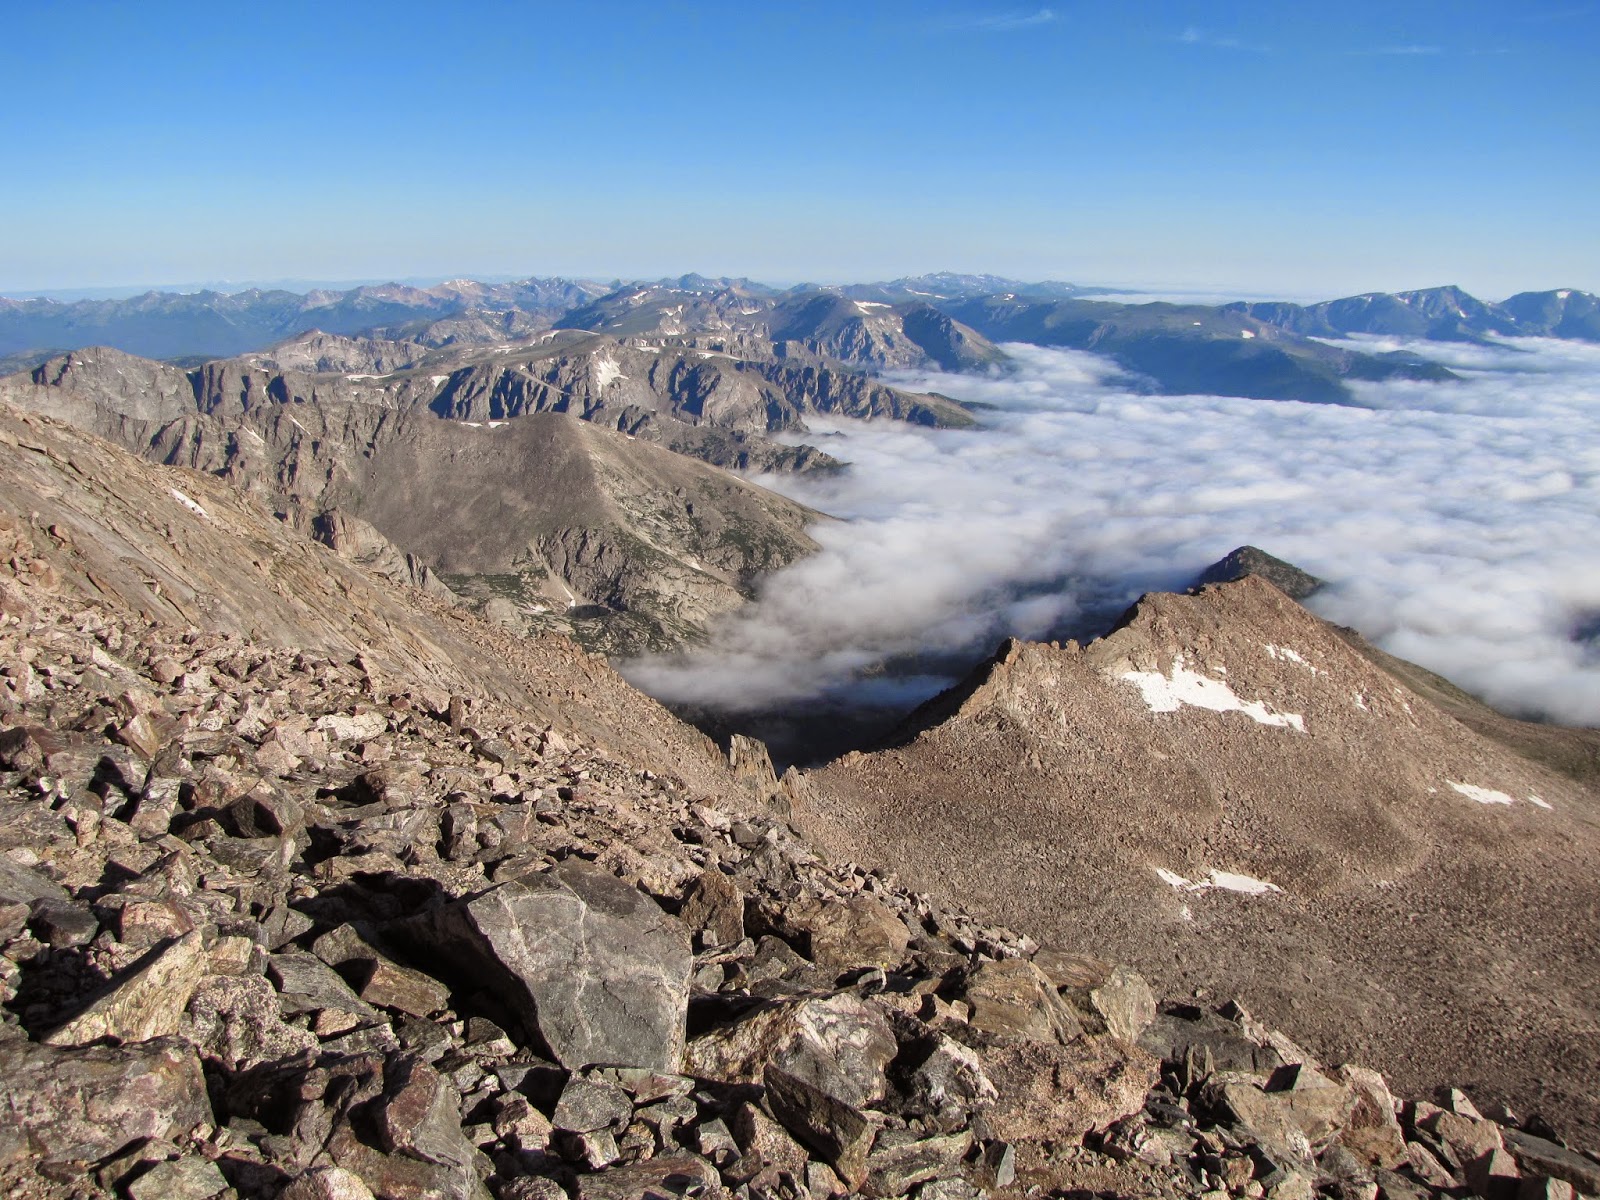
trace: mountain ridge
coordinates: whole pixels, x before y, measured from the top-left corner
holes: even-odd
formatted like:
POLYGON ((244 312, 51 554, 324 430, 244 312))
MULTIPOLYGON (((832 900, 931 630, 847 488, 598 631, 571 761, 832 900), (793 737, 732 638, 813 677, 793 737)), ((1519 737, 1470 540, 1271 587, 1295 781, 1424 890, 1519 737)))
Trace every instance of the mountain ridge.
MULTIPOLYGON (((1514 723, 1468 725, 1415 690, 1418 685, 1254 576, 1187 595, 1146 595, 1115 631, 1086 646, 1009 643, 954 691, 928 705, 884 747, 802 773, 794 790, 796 822, 833 853, 894 866, 912 885, 1027 924, 1062 944, 1108 945, 1166 990, 1222 985, 1271 1021, 1296 1012, 1301 1033, 1330 1056, 1358 1055, 1403 1082, 1450 1075, 1521 1107, 1558 1093, 1590 1130, 1600 1122, 1581 1059, 1587 1008, 1581 997, 1597 896, 1566 881, 1600 850, 1592 770, 1521 741, 1514 723), (1437 1042, 1434 1005, 1474 1025, 1476 1048, 1465 1061, 1437 1042), (1488 995, 1450 975, 1452 962, 1481 961, 1496 980, 1488 995), (1420 913, 1453 912, 1450 926, 1417 926, 1420 913), (1432 987, 1427 1005, 1402 1001, 1432 987)), ((1590 762, 1600 738, 1583 734, 1590 762)))

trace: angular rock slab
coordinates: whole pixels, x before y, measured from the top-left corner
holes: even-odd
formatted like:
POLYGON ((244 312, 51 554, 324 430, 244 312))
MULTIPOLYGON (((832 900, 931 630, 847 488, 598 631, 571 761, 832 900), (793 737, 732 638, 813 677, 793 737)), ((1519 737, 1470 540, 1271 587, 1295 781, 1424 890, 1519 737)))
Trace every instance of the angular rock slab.
POLYGON ((763 1075, 767 1103, 776 1119, 795 1137, 821 1154, 853 1189, 859 1189, 866 1175, 866 1159, 876 1133, 875 1128, 860 1110, 829 1095, 814 1085, 775 1066, 769 1065, 763 1075))
POLYGON ((1067 1047, 1039 1041, 979 1036, 975 1048, 984 1071, 999 1095, 987 1118, 993 1136, 1008 1143, 1034 1139, 1074 1142, 1140 1110, 1159 1076, 1159 1062, 1146 1051, 1118 1043, 1104 1035, 1081 1038, 1067 1047))
POLYGON ((686 1054, 689 1071, 695 1075, 724 1082, 750 1084, 760 1082, 765 1069, 774 1065, 849 1106, 867 1106, 883 1098, 886 1086, 886 1068, 899 1050, 894 1033, 880 1005, 852 993, 840 993, 825 997, 810 997, 773 1003, 729 1025, 720 1027, 695 1040, 686 1054))
POLYGON ((123 1042, 137 1042, 178 1033, 182 1015, 210 962, 198 931, 191 931, 165 948, 152 954, 131 974, 116 982, 80 1013, 49 1033, 42 1041, 53 1046, 80 1046, 109 1036, 123 1042))
POLYGON ((676 1196, 699 1195, 718 1187, 720 1180, 714 1167, 699 1158, 681 1155, 653 1159, 625 1166, 615 1167, 579 1177, 576 1184, 579 1200, 665 1200, 676 1196))
POLYGON ((692 955, 686 927, 647 896, 598 867, 575 859, 487 890, 408 923, 401 932, 422 950, 441 956, 486 985, 540 1037, 554 1059, 569 1070, 593 1064, 626 1065, 676 1073, 683 1057, 692 955))
POLYGON ((214 1120, 200 1062, 192 1046, 174 1037, 119 1047, 57 1049, 19 1040, 0 1043, 0 1165, 22 1158, 38 1162, 95 1161, 141 1138, 166 1138, 214 1120))

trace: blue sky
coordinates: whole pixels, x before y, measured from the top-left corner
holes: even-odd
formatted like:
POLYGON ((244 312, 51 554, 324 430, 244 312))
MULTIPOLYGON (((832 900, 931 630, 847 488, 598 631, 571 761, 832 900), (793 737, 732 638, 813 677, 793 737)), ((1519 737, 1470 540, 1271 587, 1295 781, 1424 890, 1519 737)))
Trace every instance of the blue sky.
POLYGON ((1089 282, 1317 295, 1457 283, 1492 299, 1529 287, 1600 287, 1600 61, 1600 3, 1395 0, 1329 6, 1274 3, 739 3, 185 4, 13 3, 7 16, 9 103, 0 119, 11 160, 0 184, 0 291, 200 280, 552 274, 646 277, 693 270, 782 281, 876 278, 945 268, 1089 282))

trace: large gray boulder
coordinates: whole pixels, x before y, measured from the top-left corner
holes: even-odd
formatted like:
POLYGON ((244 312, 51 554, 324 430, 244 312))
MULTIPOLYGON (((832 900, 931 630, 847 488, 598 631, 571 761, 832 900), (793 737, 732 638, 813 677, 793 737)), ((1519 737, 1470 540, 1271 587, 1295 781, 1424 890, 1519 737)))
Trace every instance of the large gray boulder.
POLYGON ((593 1064, 626 1065, 676 1073, 683 1057, 692 955, 687 928, 646 895, 592 864, 574 859, 487 890, 410 921, 397 931, 420 954, 436 955, 494 992, 560 1064, 571 1069, 593 1064))

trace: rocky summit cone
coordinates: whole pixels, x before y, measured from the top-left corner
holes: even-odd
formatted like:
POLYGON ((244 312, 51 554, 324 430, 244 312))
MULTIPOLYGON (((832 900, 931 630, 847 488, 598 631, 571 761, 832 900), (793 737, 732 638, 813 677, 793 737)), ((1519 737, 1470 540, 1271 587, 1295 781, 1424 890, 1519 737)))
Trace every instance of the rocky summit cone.
POLYGON ((1292 599, 1303 601, 1323 586, 1324 581, 1292 564, 1269 554, 1253 546, 1246 545, 1237 548, 1220 560, 1206 568, 1197 578, 1197 586, 1219 583, 1235 582, 1249 575, 1259 575, 1292 599))
POLYGON ((1586 867, 1600 852, 1593 784, 1518 735, 1515 721, 1471 727, 1255 574, 1188 595, 1146 595, 1113 633, 1086 646, 1012 643, 887 748, 808 772, 794 784, 796 823, 835 854, 895 866, 910 883, 1071 948, 1127 960, 1164 990, 1235 996, 1332 1056, 1358 1056, 1414 1090, 1451 1078, 1520 1108, 1559 1108, 1578 1129, 1600 1129, 1594 1081, 1600 1047, 1590 1035, 1600 897, 1586 867))

